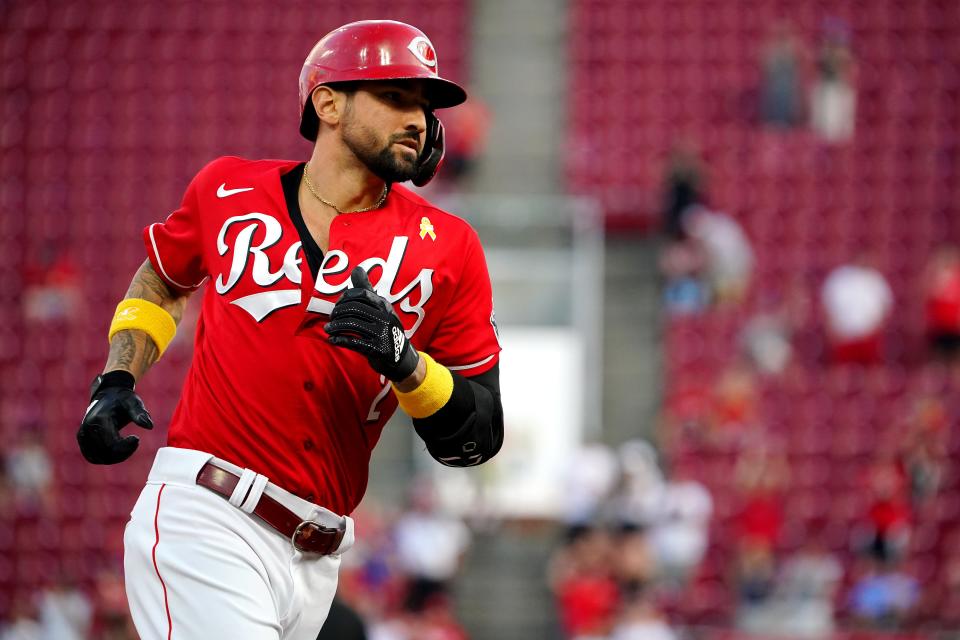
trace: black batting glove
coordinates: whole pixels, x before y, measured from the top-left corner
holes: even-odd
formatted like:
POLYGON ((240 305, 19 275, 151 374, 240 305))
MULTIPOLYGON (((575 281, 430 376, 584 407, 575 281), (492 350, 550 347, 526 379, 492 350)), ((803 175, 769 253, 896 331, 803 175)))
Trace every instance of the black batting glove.
POLYGON ((125 461, 136 451, 140 439, 133 434, 122 438, 119 431, 131 421, 146 429, 153 429, 152 420, 141 399, 134 391, 134 377, 126 371, 112 371, 96 378, 91 391, 91 401, 77 434, 77 439, 84 458, 94 464, 114 464, 125 461))
POLYGON ((357 266, 351 274, 352 288, 347 289, 334 306, 330 314, 331 320, 324 326, 330 344, 349 349, 366 356, 372 368, 393 382, 399 382, 410 376, 416 369, 420 356, 407 339, 402 325, 390 304, 383 298, 375 293, 364 270, 357 266))

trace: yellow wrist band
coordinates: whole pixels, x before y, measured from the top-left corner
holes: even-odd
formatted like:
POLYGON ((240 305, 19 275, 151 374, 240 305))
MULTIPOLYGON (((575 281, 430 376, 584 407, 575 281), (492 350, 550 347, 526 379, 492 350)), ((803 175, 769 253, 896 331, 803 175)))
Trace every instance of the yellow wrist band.
POLYGON ((435 362, 428 354, 420 352, 420 357, 424 359, 426 367, 425 377, 422 383, 415 389, 409 392, 401 392, 394 386, 394 392, 398 399, 400 407, 412 418, 425 418, 432 415, 438 411, 450 400, 453 390, 453 380, 451 372, 445 367, 435 362))
POLYGON ((144 299, 132 298, 121 301, 118 305, 108 335, 109 342, 117 332, 125 330, 139 330, 147 334, 154 342, 159 352, 158 357, 164 352, 176 333, 176 323, 170 313, 158 305, 144 299))

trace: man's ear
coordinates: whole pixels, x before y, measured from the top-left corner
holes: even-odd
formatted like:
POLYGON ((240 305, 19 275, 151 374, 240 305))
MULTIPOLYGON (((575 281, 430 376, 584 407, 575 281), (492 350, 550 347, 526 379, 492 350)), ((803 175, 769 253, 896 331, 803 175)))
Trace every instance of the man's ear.
POLYGON ((345 104, 345 97, 341 92, 336 92, 328 86, 320 86, 312 93, 311 97, 312 103, 318 118, 320 121, 329 125, 334 125, 338 124, 341 118, 345 104))

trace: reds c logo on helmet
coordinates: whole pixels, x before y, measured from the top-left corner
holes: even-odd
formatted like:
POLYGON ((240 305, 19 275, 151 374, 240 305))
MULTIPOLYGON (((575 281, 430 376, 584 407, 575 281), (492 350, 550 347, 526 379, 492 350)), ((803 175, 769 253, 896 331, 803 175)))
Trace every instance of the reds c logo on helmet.
POLYGON ((417 36, 409 43, 408 48, 418 60, 428 67, 435 68, 437 64, 436 54, 432 44, 425 36, 417 36))

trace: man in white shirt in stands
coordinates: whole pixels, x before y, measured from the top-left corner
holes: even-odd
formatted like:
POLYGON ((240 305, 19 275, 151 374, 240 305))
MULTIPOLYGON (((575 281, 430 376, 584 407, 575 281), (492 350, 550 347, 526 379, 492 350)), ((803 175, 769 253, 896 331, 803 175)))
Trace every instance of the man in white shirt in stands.
POLYGON ((821 294, 822 303, 825 315, 831 361, 841 363, 875 363, 881 359, 882 333, 893 307, 893 295, 888 283, 882 274, 872 266, 872 262, 867 256, 860 256, 854 262, 834 269, 825 280, 821 294))

